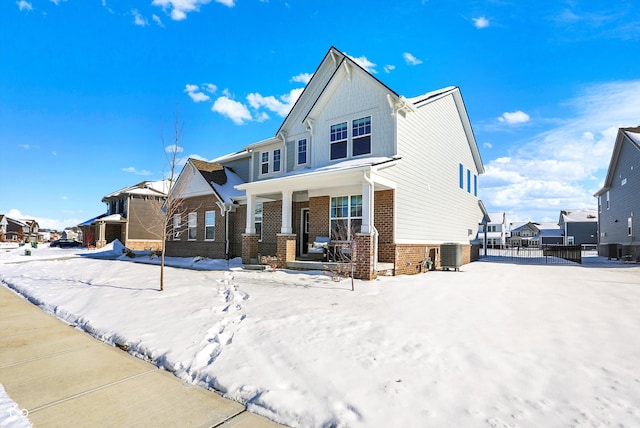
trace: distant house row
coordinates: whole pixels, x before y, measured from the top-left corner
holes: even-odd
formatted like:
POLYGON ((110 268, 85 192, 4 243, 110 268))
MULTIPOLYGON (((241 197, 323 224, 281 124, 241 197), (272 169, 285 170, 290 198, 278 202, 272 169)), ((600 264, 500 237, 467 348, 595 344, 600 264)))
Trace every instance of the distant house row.
POLYGON ((41 232, 37 221, 30 219, 16 219, 10 218, 3 214, 0 214, 0 242, 41 242, 48 239, 48 233, 43 231, 41 232))
MULTIPOLYGON (((495 213, 489 213, 489 220, 486 226, 486 244, 488 248, 525 247, 539 247, 545 245, 597 245, 598 214, 596 209, 580 209, 576 210, 561 210, 558 222, 529 222, 507 223, 505 212, 495 213)), ((478 234, 478 240, 483 246, 485 241, 485 226, 480 224, 478 234)))

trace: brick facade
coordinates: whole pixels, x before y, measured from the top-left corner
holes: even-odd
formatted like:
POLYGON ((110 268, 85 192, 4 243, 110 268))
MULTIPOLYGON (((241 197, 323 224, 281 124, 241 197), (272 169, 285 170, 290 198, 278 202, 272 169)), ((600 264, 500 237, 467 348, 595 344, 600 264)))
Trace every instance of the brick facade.
POLYGON ((320 197, 313 197, 309 198, 309 239, 312 243, 318 236, 328 236, 330 227, 330 196, 322 196, 320 197))
POLYGON ((367 280, 372 280, 376 278, 376 274, 374 271, 374 240, 375 238, 373 234, 366 234, 358 233, 356 236, 353 256, 356 262, 355 269, 355 278, 367 280))
POLYGON ((296 246, 297 234, 277 234, 277 252, 278 268, 286 268, 288 261, 294 261, 296 257, 296 246))
POLYGON ((376 191, 374 197, 374 223, 375 227, 378 232, 378 261, 382 262, 395 263, 394 223, 394 190, 385 190, 383 191, 376 191))

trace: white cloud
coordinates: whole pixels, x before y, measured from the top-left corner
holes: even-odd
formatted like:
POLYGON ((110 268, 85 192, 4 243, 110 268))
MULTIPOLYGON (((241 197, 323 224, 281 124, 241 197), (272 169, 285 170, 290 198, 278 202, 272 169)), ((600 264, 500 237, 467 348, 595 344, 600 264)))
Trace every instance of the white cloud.
POLYGON ((516 124, 525 123, 530 120, 530 116, 523 112, 518 110, 514 112, 505 112, 497 119, 501 122, 509 124, 516 124))
POLYGON ((408 52, 404 52, 406 53, 403 53, 403 59, 404 57, 406 63, 410 65, 418 65, 422 63, 422 60, 419 59, 415 57, 415 56, 408 52))
POLYGON ((252 108, 257 109, 263 107, 283 117, 287 115, 303 91, 303 88, 297 88, 292 90, 287 94, 280 96, 279 100, 272 96, 265 97, 258 93, 251 93, 247 96, 247 100, 252 108))
POLYGON ((394 65, 385 65, 383 68, 384 72, 388 74, 392 71, 395 70, 396 66, 394 65))
POLYGON ((38 149, 41 147, 37 145, 25 144, 20 144, 21 145, 17 145, 25 150, 38 149))
POLYGON ((24 214, 19 209, 11 209, 5 214, 10 218, 21 220, 27 219, 36 221, 41 229, 48 229, 61 231, 68 227, 72 227, 77 225, 86 220, 86 219, 73 218, 65 219, 54 219, 46 218, 24 214))
POLYGON ((137 9, 132 9, 131 12, 134 18, 134 23, 135 25, 144 27, 148 25, 148 22, 146 18, 141 15, 137 9))
POLYGON ((226 96, 217 98, 212 107, 211 110, 227 117, 237 124, 243 124, 247 121, 251 121, 252 117, 250 111, 245 105, 226 96))
POLYGON ((25 0, 20 0, 15 3, 17 4, 20 11, 32 11, 33 9, 32 4, 25 0))
POLYGON ((120 168, 124 172, 131 173, 137 175, 148 176, 153 174, 151 172, 146 170, 138 171, 136 168, 131 166, 131 167, 120 168))
POLYGON ((484 142, 482 146, 487 149, 490 149, 494 146, 490 143, 488 142, 484 142))
POLYGON ((603 184, 619 127, 639 125, 640 119, 640 80, 593 85, 583 88, 580 95, 562 104, 568 110, 565 115, 568 119, 561 120, 559 125, 522 142, 516 142, 509 157, 503 157, 492 160, 485 164, 486 173, 480 177, 481 196, 488 209, 507 211, 520 218, 546 219, 557 220, 560 209, 585 208, 595 206, 597 202, 593 195, 603 184))
POLYGON ((203 102, 209 100, 210 98, 209 96, 202 92, 198 92, 199 88, 200 89, 198 85, 192 84, 187 84, 186 83, 184 92, 186 92, 193 101, 197 103, 198 102, 203 102))
POLYGON ((165 28, 164 24, 162 22, 160 17, 154 14, 152 14, 152 20, 159 26, 163 28, 165 28))
MULTIPOLYGON (((208 4, 212 0, 153 0, 152 5, 161 7, 165 12, 169 11, 171 19, 178 21, 186 19, 188 13, 199 11, 201 6, 208 4)), ((235 0, 215 0, 215 1, 228 7, 235 7, 235 0)))
POLYGON ((313 74, 309 73, 301 73, 291 78, 291 82, 297 82, 302 83, 306 85, 311 79, 313 74))
POLYGON ((57 6, 59 6, 60 2, 63 1, 61 2, 65 2, 68 0, 49 0, 57 6))
POLYGON ((175 151, 176 153, 180 153, 184 152, 184 148, 180 146, 173 144, 174 145, 169 145, 165 147, 165 152, 168 153, 172 153, 175 151))
POLYGON ((217 87, 216 85, 209 83, 205 83, 201 85, 207 92, 212 93, 212 94, 216 92, 218 88, 217 87))
POLYGON ((473 23, 474 21, 474 26, 478 29, 487 28, 490 24, 489 20, 487 19, 483 16, 480 17, 476 18, 472 18, 473 23))
POLYGON ((375 70, 376 64, 370 61, 364 56, 359 57, 355 57, 348 55, 347 54, 348 57, 361 67, 363 68, 370 73, 374 74, 378 72, 375 70))

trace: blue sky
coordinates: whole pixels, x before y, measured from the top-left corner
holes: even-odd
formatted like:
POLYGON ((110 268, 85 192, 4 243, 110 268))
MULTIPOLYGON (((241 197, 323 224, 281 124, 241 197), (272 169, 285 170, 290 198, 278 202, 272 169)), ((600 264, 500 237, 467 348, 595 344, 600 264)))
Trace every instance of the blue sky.
POLYGON ((640 10, 634 0, 602 2, 577 0, 552 2, 416 0, 387 1, 233 0, 1 0, 0 11, 0 213, 39 220, 41 227, 63 229, 105 212, 102 196, 140 181, 161 179, 168 169, 162 145, 171 144, 176 110, 185 128, 180 143, 184 155, 212 159, 274 135, 290 107, 330 47, 335 46, 358 61, 397 93, 410 97, 450 85, 460 86, 487 172, 479 178, 479 194, 489 211, 506 211, 509 220, 557 220, 560 210, 597 206, 592 194, 602 186, 618 126, 640 126, 640 10))

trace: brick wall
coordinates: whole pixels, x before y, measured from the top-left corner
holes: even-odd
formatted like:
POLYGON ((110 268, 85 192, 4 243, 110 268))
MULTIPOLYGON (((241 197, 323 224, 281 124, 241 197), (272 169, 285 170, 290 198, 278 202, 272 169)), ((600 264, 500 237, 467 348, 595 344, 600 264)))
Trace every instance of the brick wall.
POLYGON ((309 198, 309 241, 313 242, 317 236, 329 236, 330 220, 329 215, 330 213, 330 196, 322 196, 320 197, 313 197, 309 198))
POLYGON ((229 228, 230 242, 230 247, 229 251, 232 258, 242 256, 242 235, 245 231, 246 225, 246 205, 241 205, 236 207, 235 211, 231 213, 229 228))
POLYGON ((277 251, 277 234, 280 234, 282 223, 282 201, 275 201, 273 202, 267 202, 263 203, 262 241, 258 245, 258 252, 262 255, 276 255, 277 251))
POLYGON ((378 261, 383 262, 395 262, 394 223, 393 217, 394 215, 394 190, 385 190, 383 191, 376 191, 374 197, 374 224, 378 232, 378 261))

